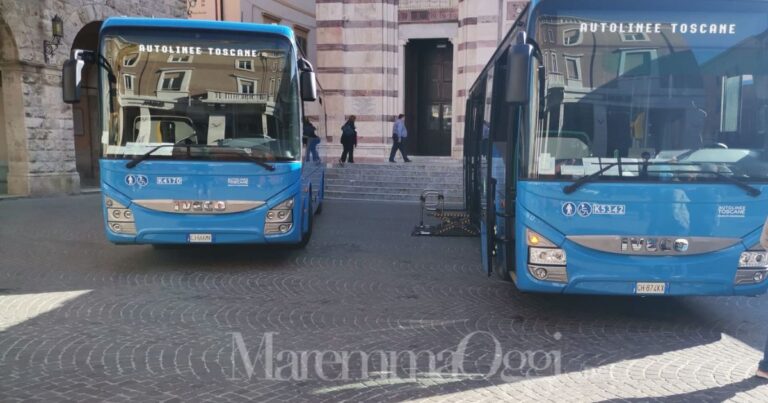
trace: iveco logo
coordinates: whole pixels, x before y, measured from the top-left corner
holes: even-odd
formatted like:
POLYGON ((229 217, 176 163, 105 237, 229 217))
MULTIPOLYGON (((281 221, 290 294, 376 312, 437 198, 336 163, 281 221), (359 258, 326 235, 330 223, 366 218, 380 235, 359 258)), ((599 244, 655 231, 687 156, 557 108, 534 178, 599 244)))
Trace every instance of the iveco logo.
POLYGON ((226 212, 227 206, 225 201, 213 201, 205 200, 207 201, 189 200, 173 200, 173 210, 177 212, 226 212))
POLYGON ((673 251, 681 253, 686 253, 689 249, 689 241, 685 239, 676 239, 651 237, 647 238, 643 237, 625 237, 621 239, 620 248, 622 252, 648 253, 663 252, 668 252, 673 251))

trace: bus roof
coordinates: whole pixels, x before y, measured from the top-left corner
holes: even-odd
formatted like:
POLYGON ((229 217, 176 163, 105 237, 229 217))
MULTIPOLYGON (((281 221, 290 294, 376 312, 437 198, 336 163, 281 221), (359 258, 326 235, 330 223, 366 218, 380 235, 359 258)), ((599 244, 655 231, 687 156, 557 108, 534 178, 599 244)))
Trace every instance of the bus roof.
POLYGON ((251 23, 188 19, 152 18, 118 17, 110 17, 102 24, 102 29, 117 27, 127 27, 173 28, 211 30, 242 32, 250 32, 274 34, 283 36, 293 41, 294 36, 293 31, 288 27, 280 25, 271 25, 251 23))

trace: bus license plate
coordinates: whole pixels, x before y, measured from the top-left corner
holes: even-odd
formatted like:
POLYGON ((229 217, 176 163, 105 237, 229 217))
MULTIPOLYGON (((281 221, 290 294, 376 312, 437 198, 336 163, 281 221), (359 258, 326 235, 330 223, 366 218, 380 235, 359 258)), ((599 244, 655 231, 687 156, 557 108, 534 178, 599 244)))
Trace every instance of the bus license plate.
POLYGON ((213 239, 212 234, 189 234, 189 235, 188 239, 189 243, 212 243, 213 239))
POLYGON ((666 290, 666 283, 648 283, 638 282, 636 285, 636 294, 665 294, 666 290))

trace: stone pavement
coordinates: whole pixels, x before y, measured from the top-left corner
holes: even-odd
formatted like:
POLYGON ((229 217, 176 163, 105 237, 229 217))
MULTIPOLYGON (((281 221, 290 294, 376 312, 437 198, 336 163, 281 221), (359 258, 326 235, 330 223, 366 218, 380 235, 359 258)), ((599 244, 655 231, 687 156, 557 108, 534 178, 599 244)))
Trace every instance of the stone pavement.
POLYGON ((113 246, 104 240, 97 195, 0 201, 0 401, 398 401, 407 400, 476 401, 768 401, 768 383, 751 378, 768 332, 768 298, 693 298, 653 299, 574 297, 520 294, 512 285, 480 274, 477 238, 411 238, 408 234, 418 219, 418 206, 332 201, 317 220, 314 237, 306 251, 243 247, 156 249, 146 246, 113 246))

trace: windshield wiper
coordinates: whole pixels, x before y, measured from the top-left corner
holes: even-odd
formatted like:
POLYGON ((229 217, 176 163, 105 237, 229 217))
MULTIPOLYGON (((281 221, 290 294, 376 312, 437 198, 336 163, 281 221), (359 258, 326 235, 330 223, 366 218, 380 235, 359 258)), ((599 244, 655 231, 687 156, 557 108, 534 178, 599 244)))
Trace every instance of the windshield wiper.
MULTIPOLYGON (((738 179, 728 176, 716 171, 704 169, 700 171, 673 171, 671 172, 682 173, 707 174, 712 175, 730 184, 732 184, 746 191, 749 196, 756 197, 760 196, 763 192, 761 190, 738 179)), ((650 162, 646 164, 653 165, 686 166, 693 166, 702 167, 702 163, 686 162, 650 162)))
POLYGON ((597 178, 610 169, 616 166, 620 165, 620 161, 615 163, 611 163, 607 165, 603 168, 598 171, 586 176, 582 177, 573 183, 563 188, 563 192, 566 194, 570 194, 574 192, 584 185, 595 180, 597 178))
POLYGON ((197 136, 197 134, 193 134, 180 140, 173 144, 162 144, 155 147, 144 154, 140 156, 134 158, 125 165, 129 170, 133 168, 151 156, 153 153, 162 148, 171 147, 175 147, 188 140, 197 136))
POLYGON ((229 150, 233 150, 237 152, 244 157, 249 161, 254 163, 270 171, 274 171, 275 169, 274 165, 272 165, 259 158, 253 156, 245 150, 241 148, 224 146, 220 146, 219 145, 220 149, 229 150))

